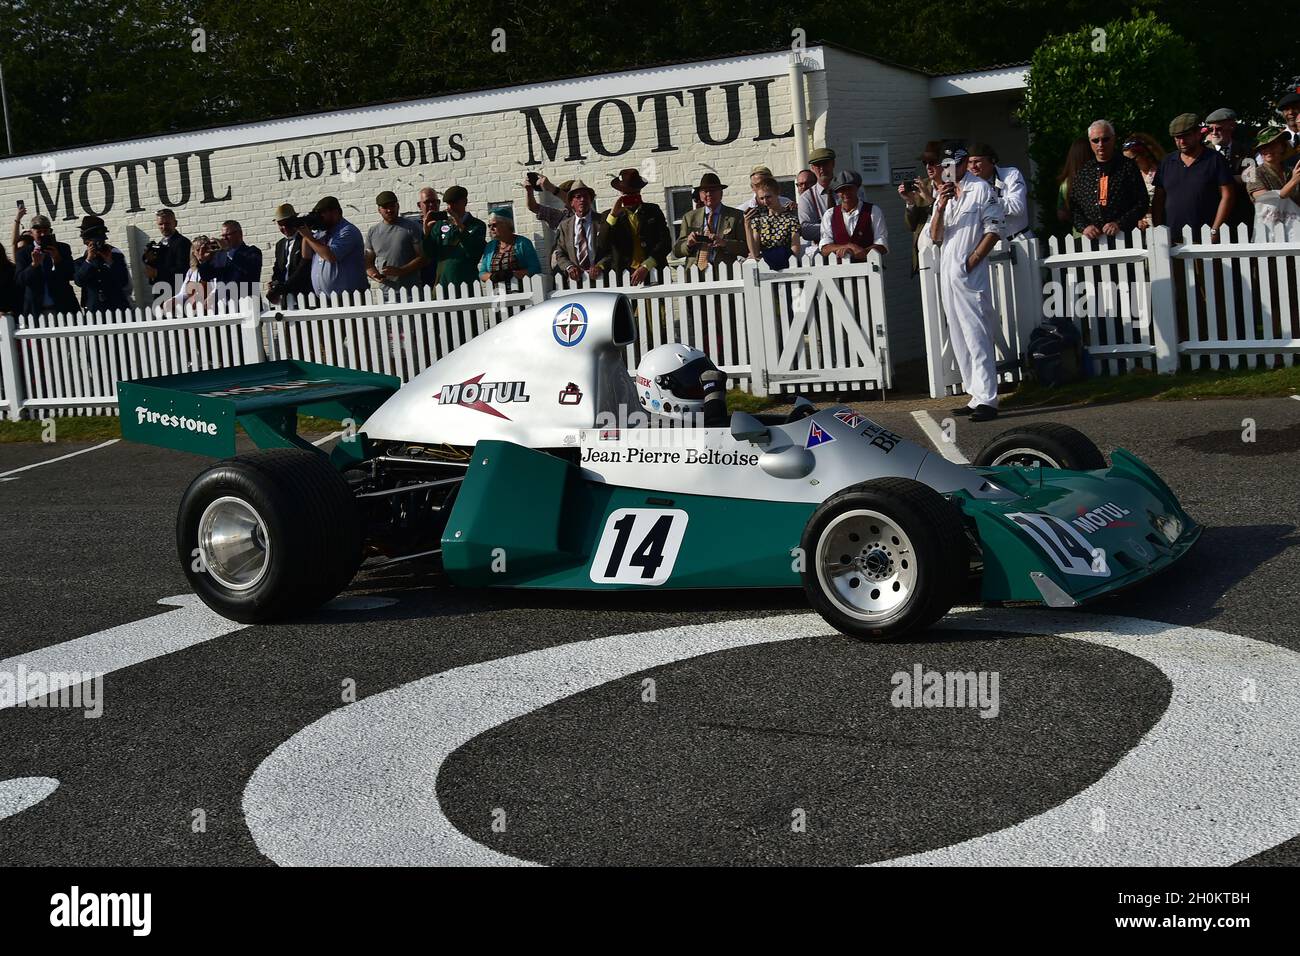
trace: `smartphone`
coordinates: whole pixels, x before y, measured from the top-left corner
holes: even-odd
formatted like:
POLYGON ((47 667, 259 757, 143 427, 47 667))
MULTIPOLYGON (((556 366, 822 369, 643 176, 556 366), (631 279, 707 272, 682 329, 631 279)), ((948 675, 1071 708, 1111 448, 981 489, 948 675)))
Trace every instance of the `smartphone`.
POLYGON ((17 201, 17 209, 20 211, 25 211, 25 200, 20 197, 17 201))
POLYGON ((527 178, 528 184, 534 188, 538 188, 539 178, 540 178, 538 172, 527 172, 527 178))

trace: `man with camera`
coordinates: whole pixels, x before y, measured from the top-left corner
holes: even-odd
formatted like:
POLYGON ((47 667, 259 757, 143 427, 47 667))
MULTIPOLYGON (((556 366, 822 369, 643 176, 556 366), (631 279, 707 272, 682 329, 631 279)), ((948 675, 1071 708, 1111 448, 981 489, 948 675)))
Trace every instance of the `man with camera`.
POLYGON ((261 248, 246 245, 243 241, 242 225, 234 220, 227 220, 222 225, 219 242, 210 242, 195 255, 199 276, 205 282, 220 282, 218 299, 227 298, 236 299, 260 294, 261 276, 263 261, 261 248))
POLYGON ((56 241, 49 217, 37 215, 32 218, 30 229, 33 242, 18 249, 15 256, 15 280, 21 291, 23 314, 35 315, 60 312, 70 313, 78 310, 77 298, 71 284, 74 278, 73 257, 69 244, 56 241))
POLYGON ((319 296, 347 292, 364 292, 367 288, 364 257, 364 239, 357 227, 343 217, 341 205, 336 197, 328 196, 318 201, 311 214, 292 221, 312 255, 311 279, 313 291, 319 296))
POLYGON ((443 194, 446 216, 442 219, 430 219, 426 220, 423 247, 424 255, 437 260, 437 282, 442 285, 478 283, 480 259, 487 245, 486 224, 467 212, 468 191, 462 186, 452 185, 443 194))
POLYGON ((656 204, 644 202, 640 191, 648 184, 634 167, 620 171, 611 181, 611 186, 619 195, 606 219, 614 252, 613 266, 616 272, 631 271, 631 285, 640 285, 646 282, 651 272, 665 263, 671 251, 672 240, 671 229, 661 208, 656 204))
POLYGON ((723 205, 723 194, 726 187, 715 173, 709 172, 703 175, 698 188, 702 206, 686 213, 682 219, 679 238, 674 246, 674 254, 690 259, 703 272, 712 264, 730 264, 749 253, 744 230, 744 214, 738 209, 723 205))
POLYGON ((176 214, 169 208, 162 208, 155 213, 155 221, 161 238, 148 243, 141 257, 145 272, 156 299, 160 301, 173 298, 180 289, 189 266, 192 241, 178 232, 176 214))
POLYGON ((276 242, 273 265, 272 276, 267 288, 267 300, 279 305, 286 296, 306 295, 312 291, 311 276, 311 261, 303 252, 304 243, 293 224, 298 217, 292 204, 285 203, 276 207, 273 216, 282 238, 276 242))
POLYGON ((940 262, 941 298, 948 325, 953 353, 961 376, 962 388, 971 396, 967 406, 953 410, 953 415, 968 415, 975 423, 997 418, 997 379, 994 329, 997 318, 992 306, 991 278, 987 258, 1005 230, 1004 209, 991 184, 968 170, 967 151, 963 144, 952 143, 943 151, 941 183, 930 219, 931 240, 943 248, 940 262))
POLYGON ((82 290, 82 306, 87 312, 130 308, 130 303, 127 292, 130 286, 130 277, 124 253, 109 244, 104 220, 97 216, 87 216, 82 219, 79 230, 85 247, 85 255, 76 262, 74 269, 75 282, 82 290))

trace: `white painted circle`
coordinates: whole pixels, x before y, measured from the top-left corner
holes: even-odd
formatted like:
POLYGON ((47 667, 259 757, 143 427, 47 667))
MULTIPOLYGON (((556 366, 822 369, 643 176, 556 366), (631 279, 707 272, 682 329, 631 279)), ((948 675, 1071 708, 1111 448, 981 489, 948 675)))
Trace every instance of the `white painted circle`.
POLYGON ((10 817, 39 803, 53 793, 59 787, 59 782, 56 778, 42 777, 22 777, 0 780, 0 820, 10 817))
MULTIPOLYGON (((1005 829, 941 849, 888 861, 886 865, 1070 865, 1229 866, 1300 834, 1300 653, 1229 633, 1125 617, 1020 609, 957 609, 939 626, 1067 637, 1121 650, 1157 666, 1174 685, 1168 709, 1140 742, 1099 780, 1063 804, 1005 829), (1243 702, 1239 690, 1246 675, 1257 682, 1256 701, 1243 702), (1099 834, 1092 826, 1098 806, 1106 810, 1108 826, 1099 834)), ((601 684, 691 657, 753 645, 824 635, 829 629, 820 616, 809 614, 704 624, 576 642, 442 672, 343 707, 317 720, 276 749, 251 775, 242 801, 249 830, 262 853, 281 865, 516 865, 528 862, 492 850, 453 827, 435 796, 438 771, 462 744, 510 720, 601 684)))

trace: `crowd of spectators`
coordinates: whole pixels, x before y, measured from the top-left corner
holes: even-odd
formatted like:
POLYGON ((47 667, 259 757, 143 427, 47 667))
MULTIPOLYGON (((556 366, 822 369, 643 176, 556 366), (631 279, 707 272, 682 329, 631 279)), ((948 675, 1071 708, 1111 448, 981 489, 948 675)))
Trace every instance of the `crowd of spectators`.
MULTIPOLYGON (((215 235, 184 236, 174 211, 164 207, 155 213, 156 235, 133 268, 142 269, 156 306, 171 312, 211 302, 218 289, 229 295, 263 294, 274 304, 292 297, 375 290, 391 297, 424 285, 516 281, 546 269, 576 279, 624 271, 635 286, 648 282, 672 259, 702 269, 750 257, 779 270, 809 251, 860 263, 873 251, 889 253, 887 218, 866 196, 857 172, 837 169, 835 151, 821 146, 795 176, 796 198, 786 198, 769 166, 752 167, 746 198, 734 207, 723 202, 727 187, 713 171, 703 174, 676 234, 662 207, 642 197, 648 184, 636 168, 623 169, 609 181, 617 197, 607 211, 598 211, 595 188, 577 178, 554 183, 545 175, 531 172, 523 184, 527 210, 549 229, 551 256, 544 266, 532 241, 517 229, 511 204, 489 208, 485 222, 469 211, 469 195, 463 186, 419 189, 416 215, 403 215, 397 194, 387 189, 375 198, 377 220, 364 231, 346 219, 337 197, 325 196, 304 216, 286 201, 272 213, 281 236, 274 246, 270 276, 264 276, 263 250, 245 243, 240 222, 225 220, 215 235), (559 198, 560 206, 538 201, 546 192, 559 198)), ((1244 224, 1300 221, 1300 92, 1288 92, 1275 104, 1283 123, 1251 131, 1231 109, 1179 114, 1168 126, 1174 149, 1167 154, 1155 136, 1137 130, 1120 137, 1111 122, 1100 118, 1072 143, 1057 179, 1057 221, 1074 235, 1094 241, 1161 224, 1175 232, 1244 224)), ((13 228, 12 256, 0 245, 0 311, 40 313, 129 308, 133 302, 129 256, 111 242, 106 222, 86 215, 78 225, 79 249, 57 238, 48 216, 36 215, 24 226, 25 208, 20 204, 13 228)), ((899 184, 915 273, 921 251, 937 242, 931 220, 947 181, 957 189, 967 173, 988 186, 997 204, 1000 238, 1030 235, 1028 192, 1023 172, 1001 162, 990 144, 930 141, 919 156, 925 175, 899 184)))

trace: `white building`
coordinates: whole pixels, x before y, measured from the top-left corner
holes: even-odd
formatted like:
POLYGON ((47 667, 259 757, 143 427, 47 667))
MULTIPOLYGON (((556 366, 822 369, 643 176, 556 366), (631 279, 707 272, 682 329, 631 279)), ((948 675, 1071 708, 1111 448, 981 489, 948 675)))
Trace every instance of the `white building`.
POLYGON ((578 175, 597 189, 598 208, 606 208, 615 195, 608 181, 621 168, 636 166, 650 183, 644 194, 677 221, 690 206, 690 192, 705 171, 715 171, 729 187, 723 201, 736 206, 749 196, 748 173, 755 164, 768 165, 793 196, 793 181, 812 147, 828 146, 863 175, 868 199, 884 207, 891 239, 885 282, 891 341, 897 361, 920 357, 923 351, 919 301, 896 182, 922 173, 917 157, 926 140, 953 137, 988 140, 1000 151, 1002 162, 1028 168, 1026 136, 1013 117, 1028 69, 1017 66, 951 76, 932 76, 825 44, 797 52, 762 53, 440 96, 99 145, 0 160, 0 199, 10 210, 21 197, 31 212, 48 214, 61 238, 77 246, 76 222, 85 214, 104 216, 113 242, 131 253, 138 302, 149 301, 137 257, 154 228, 153 212, 164 205, 175 209, 184 235, 217 234, 224 219, 240 220, 248 243, 263 247, 267 279, 272 245, 280 237, 270 217, 277 204, 291 202, 304 213, 323 195, 336 195, 349 219, 364 230, 379 218, 373 200, 381 190, 395 190, 405 211, 414 213, 417 189, 461 184, 469 190, 471 211, 482 217, 490 206, 513 202, 519 231, 545 246, 544 228, 525 208, 522 181, 527 170, 541 170, 557 182, 578 175))

